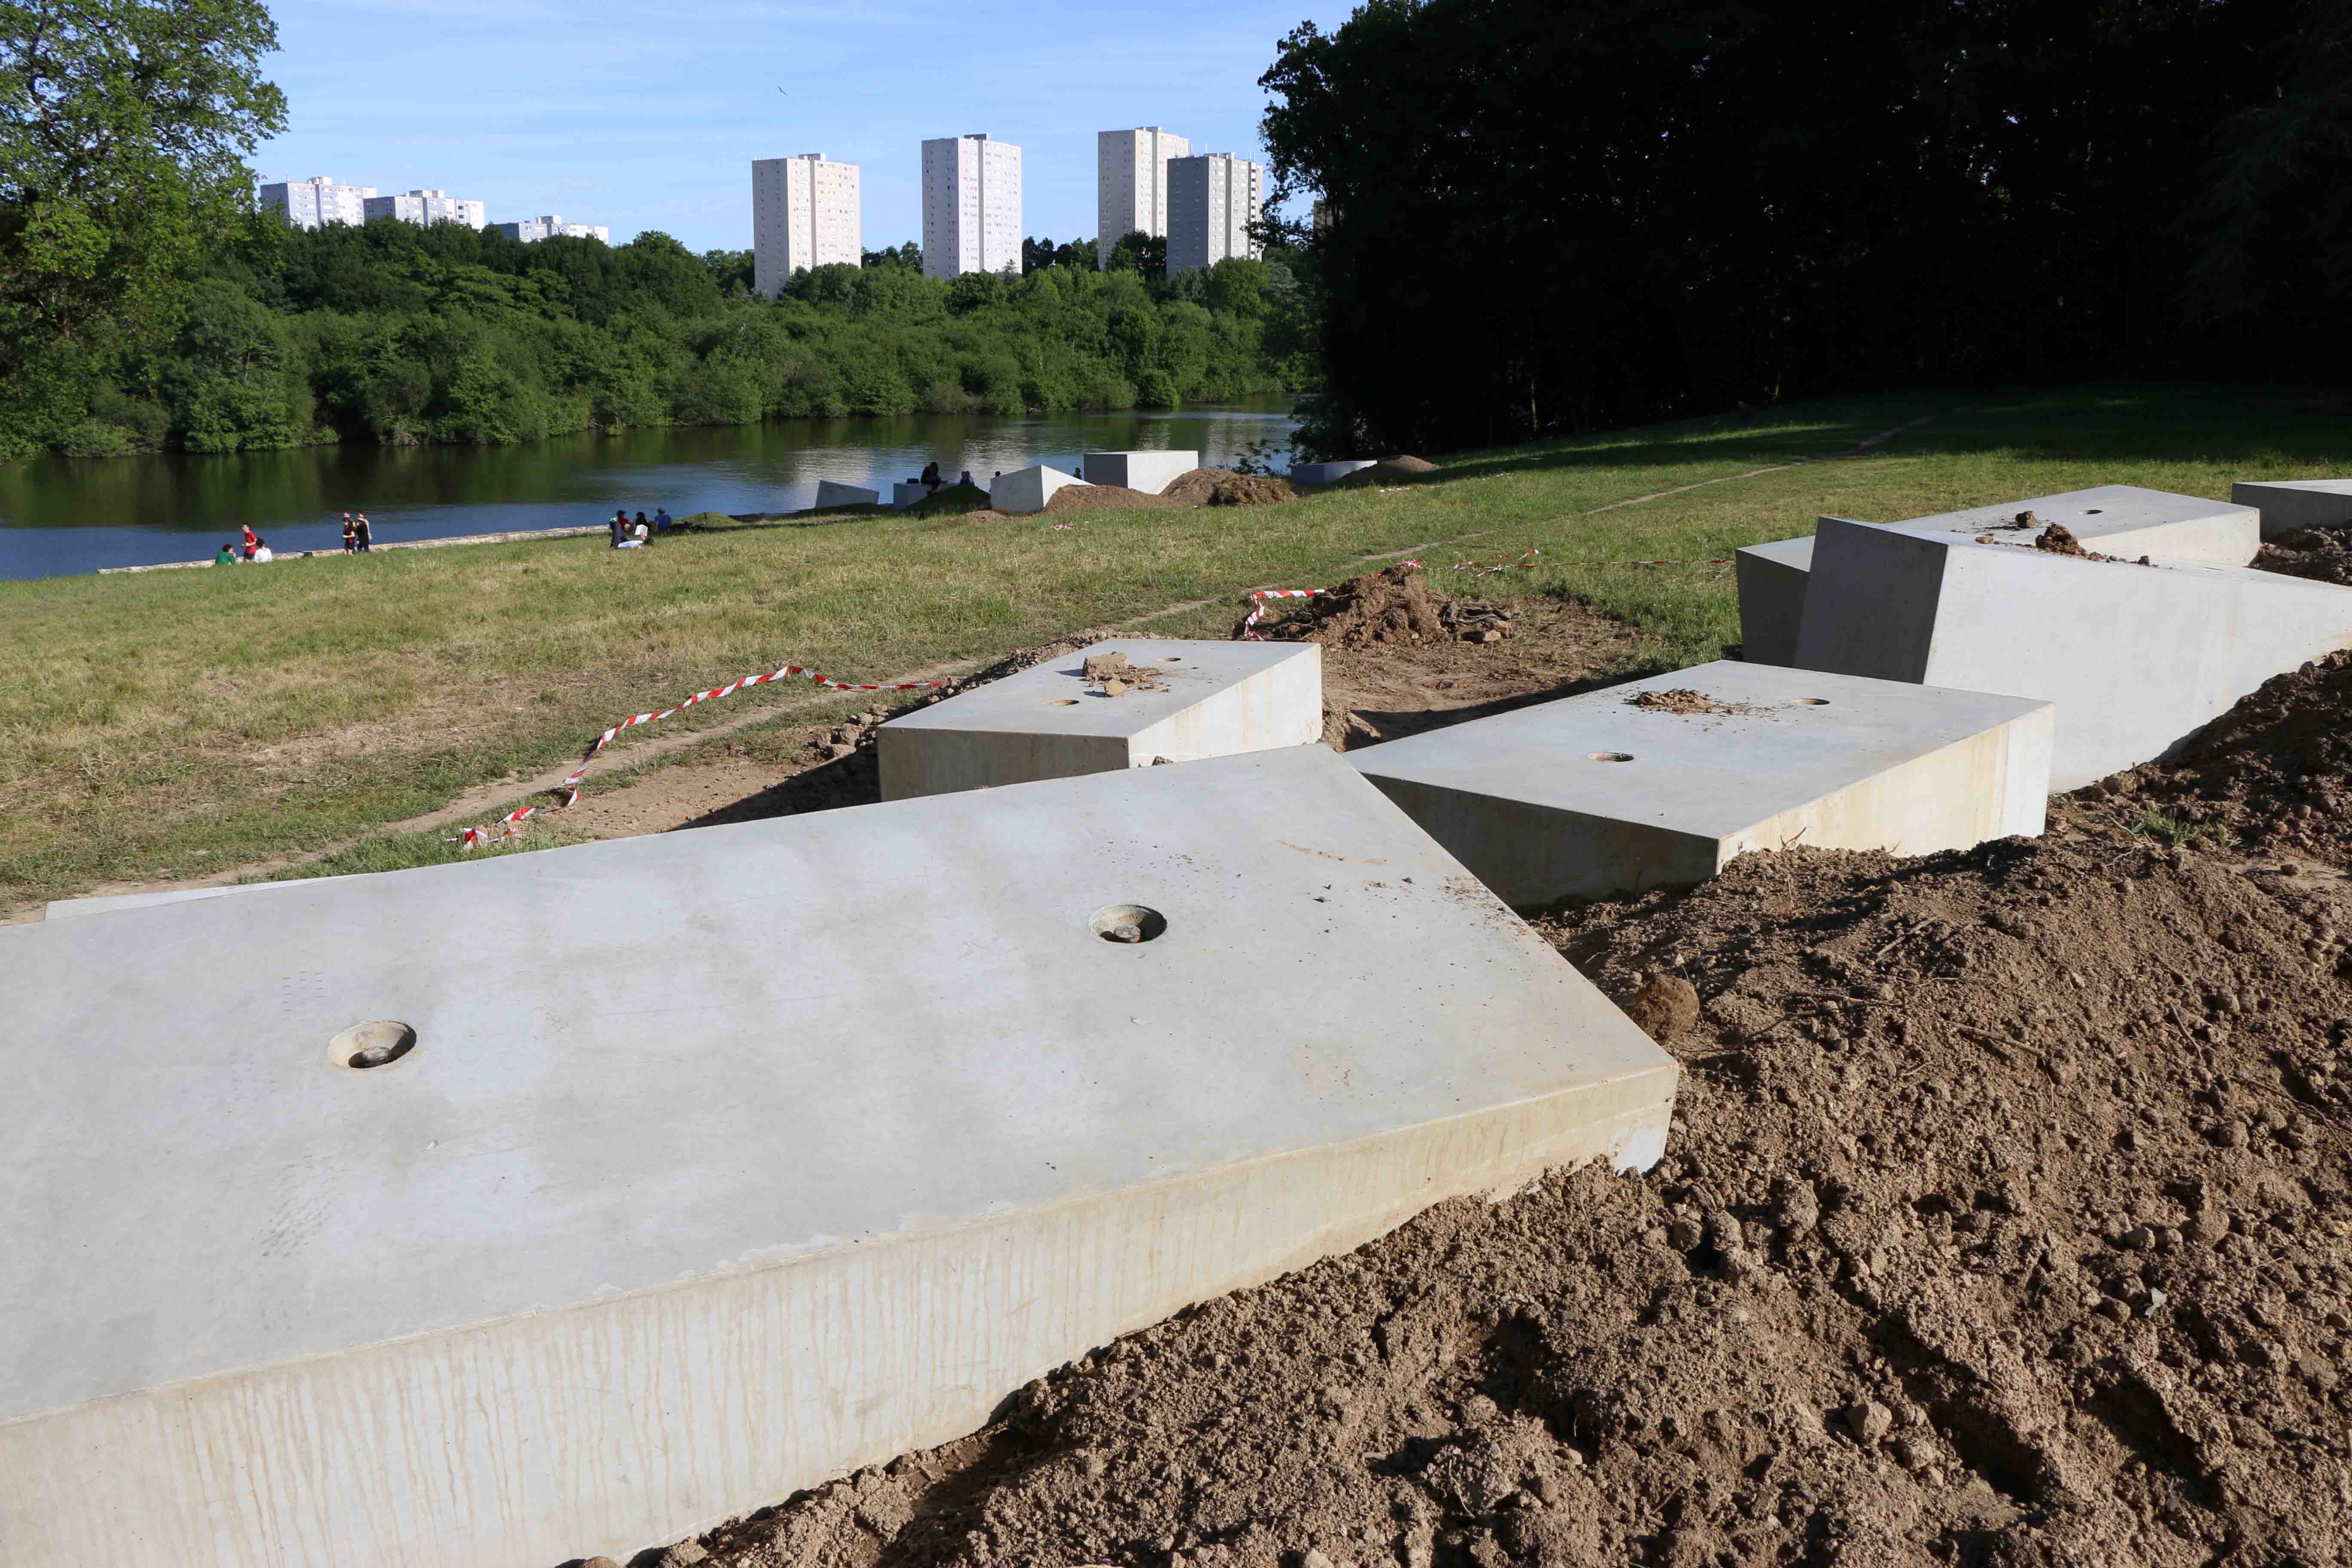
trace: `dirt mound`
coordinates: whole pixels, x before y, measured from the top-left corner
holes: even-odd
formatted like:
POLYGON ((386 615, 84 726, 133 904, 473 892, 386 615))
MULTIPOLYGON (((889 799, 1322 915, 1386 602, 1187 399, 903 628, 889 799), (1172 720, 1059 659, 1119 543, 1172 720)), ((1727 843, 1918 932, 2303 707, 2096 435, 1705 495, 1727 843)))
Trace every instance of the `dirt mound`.
POLYGON ((1119 1563, 1139 1568, 1580 1568, 1584 1564, 2343 1564, 2352 1535, 2345 1373, 2352 1278, 2350 1022, 2305 910, 2218 862, 2118 835, 2003 844, 1915 861, 1804 850, 1744 858, 1696 892, 1594 906, 1546 925, 1561 950, 1621 999, 1664 973, 1695 984, 1700 1016, 1669 1005, 1663 1033, 1687 1072, 1668 1155, 1646 1178, 1559 1173, 1507 1202, 1442 1205, 1384 1240, 1127 1337, 1021 1390, 998 1423, 962 1441, 856 1473, 706 1538, 719 1568, 1119 1563))
POLYGON ((1190 470, 1170 482, 1161 492, 1166 499, 1185 506, 1273 504, 1297 499, 1298 492, 1285 479, 1267 476, 1244 475, 1218 468, 1202 468, 1190 470))
POLYGON ((1073 485, 1063 488, 1049 498, 1043 510, 1054 514, 1143 509, 1165 509, 1182 504, 1165 496, 1151 494, 1123 487, 1106 485, 1073 485))
POLYGON ((2086 558, 2090 553, 2082 545, 2074 534, 2062 524, 2053 522, 2049 525, 2033 540, 2033 546, 2037 551, 2086 558))
POLYGON ((987 490, 975 484, 960 483, 948 486, 905 509, 917 516, 936 513, 966 513, 990 510, 991 499, 987 490))
POLYGON ((1439 472, 1439 466, 1415 457, 1408 455, 1382 459, 1370 468, 1343 476, 1328 488, 1391 485, 1439 472))
POLYGON ((1627 699, 1627 705, 1646 710, 1684 715, 1725 714, 1743 714, 1754 711, 1749 704, 1723 702, 1694 689, 1675 689, 1664 690, 1643 690, 1627 699))
POLYGON ((1298 602, 1298 608, 1277 621, 1270 617, 1257 627, 1258 636, 1272 640, 1308 641, 1343 647, 1360 647, 1374 644, 1419 644, 1448 637, 1442 621, 1443 602, 1430 591, 1425 573, 1417 568, 1393 566, 1376 574, 1354 578, 1324 594, 1298 602))
POLYGON ((2343 585, 2352 585, 2352 544, 2342 531, 2302 529, 2264 540, 2252 564, 2260 569, 2343 585))
POLYGON ((2268 681, 2208 726, 2175 758, 2117 775, 2084 792, 2108 810, 2171 837, 2212 837, 2310 854, 2342 866, 2352 866, 2352 653, 2337 653, 2268 681))

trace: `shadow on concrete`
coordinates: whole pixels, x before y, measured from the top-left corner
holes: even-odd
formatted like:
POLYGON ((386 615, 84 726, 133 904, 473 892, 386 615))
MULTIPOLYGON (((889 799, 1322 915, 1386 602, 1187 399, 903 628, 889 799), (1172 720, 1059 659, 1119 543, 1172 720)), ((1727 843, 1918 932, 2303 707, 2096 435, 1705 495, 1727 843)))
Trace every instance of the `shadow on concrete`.
POLYGON ((1377 738, 1350 727, 1345 750, 1349 751, 1435 731, 1546 702, 1600 690, 1668 671, 1676 667, 1658 661, 1606 674, 1580 678, 1538 689, 1455 709, 1390 710, 1360 708, 1350 711, 1377 733, 1377 738))

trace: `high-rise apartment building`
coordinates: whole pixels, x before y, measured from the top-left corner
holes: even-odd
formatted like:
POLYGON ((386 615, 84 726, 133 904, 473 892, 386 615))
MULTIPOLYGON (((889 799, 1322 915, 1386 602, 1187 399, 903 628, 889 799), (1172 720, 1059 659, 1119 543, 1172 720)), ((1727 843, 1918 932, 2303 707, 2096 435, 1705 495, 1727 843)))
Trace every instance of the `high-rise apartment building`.
POLYGON ((535 218, 509 223, 499 223, 489 226, 509 238, 525 243, 536 242, 551 237, 570 237, 591 238, 610 243, 609 226, 594 226, 567 222, 558 215, 546 215, 535 218))
POLYGON ((922 244, 924 273, 929 278, 950 278, 968 272, 1019 272, 1022 265, 1022 149, 976 134, 925 141, 922 144, 923 199, 922 244))
POLYGON ((755 290, 769 297, 777 294, 796 271, 834 264, 857 265, 863 260, 860 166, 829 160, 822 153, 752 162, 755 290))
POLYGON ((263 206, 277 208, 293 226, 314 229, 325 224, 363 225, 366 217, 365 203, 377 195, 376 188, 336 184, 330 175, 300 181, 271 184, 260 186, 259 200, 263 206))
POLYGON ((442 222, 457 222, 478 230, 487 226, 487 206, 482 201, 450 197, 442 189, 419 189, 394 195, 382 196, 371 195, 362 202, 365 218, 392 217, 421 226, 442 222))
POLYGON ((1098 132, 1098 177, 1097 268, 1107 267, 1113 248, 1129 232, 1164 237, 1169 232, 1168 167, 1171 160, 1190 155, 1189 140, 1155 127, 1098 132))
POLYGON ((1252 236, 1252 226, 1261 216, 1264 195, 1264 166, 1227 153, 1173 159, 1169 165, 1168 271, 1171 276, 1184 269, 1207 267, 1232 257, 1256 258, 1262 252, 1252 236))

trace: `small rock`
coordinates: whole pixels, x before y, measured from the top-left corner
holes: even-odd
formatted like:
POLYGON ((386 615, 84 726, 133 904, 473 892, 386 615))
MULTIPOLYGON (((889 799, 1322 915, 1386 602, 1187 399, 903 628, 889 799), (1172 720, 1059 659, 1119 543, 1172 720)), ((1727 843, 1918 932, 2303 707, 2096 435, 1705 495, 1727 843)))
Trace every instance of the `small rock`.
POLYGON ((1670 1222, 1665 1231, 1668 1243, 1679 1251, 1689 1252, 1696 1249, 1704 1241, 1704 1233, 1698 1222, 1691 1217, 1678 1217, 1670 1222))
POLYGON ((691 1540, 677 1543, 665 1552, 658 1561, 657 1568, 689 1568, 709 1559, 709 1553, 691 1540))
POLYGON ((1300 1557, 1300 1568, 1334 1568, 1334 1564, 1329 1557, 1318 1549, 1310 1548, 1300 1557))
POLYGON ((1846 1405, 1842 1413, 1849 1427, 1863 1444, 1874 1444, 1885 1438, 1892 1430, 1894 1422, 1893 1413, 1885 1406, 1874 1400, 1859 1400, 1846 1405))
POLYGON ((1663 1043, 1694 1025, 1699 1015, 1699 1003, 1696 988, 1686 980, 1675 975, 1659 974, 1646 982, 1625 1006, 1626 1016, 1654 1040, 1663 1043))
POLYGON ((1129 669, 1129 660, 1125 653, 1117 651, 1086 657, 1082 667, 1084 679, 1090 682, 1100 681, 1125 675, 1129 669))
POLYGON ((2136 1226, 2126 1232, 2118 1239, 2116 1245, 2124 1250, 2138 1252, 2150 1250, 2155 1245, 2156 1239, 2154 1229, 2144 1225, 2136 1226))
POLYGON ((1082 1465, 1084 1472, 1088 1478, 1098 1479, 1108 1472, 1108 1463, 1107 1457, 1098 1451, 1089 1451, 1083 1457, 1082 1465))
POLYGON ((2192 1215, 2181 1227, 2181 1233, 2186 1239, 2206 1245, 2215 1244, 2230 1234, 2231 1223, 2228 1213, 2216 1205, 2207 1205, 2192 1215))
POLYGON ((828 745, 825 750, 825 754, 828 760, 839 760, 854 753, 855 747, 844 742, 836 742, 828 745))
POLYGON ((1123 694, 1128 689, 1127 682, 1114 679, 1104 681, 1102 688, 1103 695, 1114 698, 1123 694))
POLYGON ((1817 1194, 1810 1183, 1800 1180, 1789 1180, 1780 1184, 1780 1190, 1776 1194, 1774 1218, 1782 1228, 1800 1233, 1810 1230, 1819 1222, 1820 1207, 1817 1194))

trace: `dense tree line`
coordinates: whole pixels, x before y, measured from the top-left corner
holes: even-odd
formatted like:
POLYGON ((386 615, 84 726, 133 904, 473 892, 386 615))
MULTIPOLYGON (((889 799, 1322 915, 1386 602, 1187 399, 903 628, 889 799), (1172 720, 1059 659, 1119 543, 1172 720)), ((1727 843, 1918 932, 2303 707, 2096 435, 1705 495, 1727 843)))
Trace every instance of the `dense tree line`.
POLYGON ((1263 79, 1275 100, 1264 123, 1280 195, 1318 197, 1322 220, 1294 234, 1321 267, 1326 386, 1312 438, 1331 449, 1456 447, 1858 386, 2108 367, 2186 368, 2245 375, 2341 375, 2352 287, 2352 8, 2339 0, 1889 0, 1870 6, 1721 0, 1369 0, 1330 35, 1302 25, 1263 79))
POLYGON ((798 275, 775 300, 752 295, 748 252, 695 254, 656 232, 615 247, 584 238, 523 244, 451 224, 425 228, 392 220, 299 231, 257 216, 189 289, 169 337, 139 341, 95 331, 82 353, 45 367, 77 383, 50 426, 0 432, 6 447, 91 455, 169 448, 216 452, 331 441, 497 443, 591 428, 748 423, 772 416, 1175 405, 1277 390, 1312 365, 1294 349, 1304 304, 1286 269, 1258 262, 1230 261, 1192 281, 1153 285, 1136 273, 1052 268, 1026 276, 928 280, 896 255, 871 267, 831 266, 798 275))

